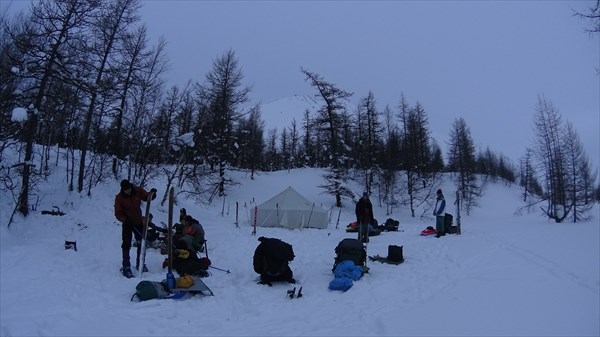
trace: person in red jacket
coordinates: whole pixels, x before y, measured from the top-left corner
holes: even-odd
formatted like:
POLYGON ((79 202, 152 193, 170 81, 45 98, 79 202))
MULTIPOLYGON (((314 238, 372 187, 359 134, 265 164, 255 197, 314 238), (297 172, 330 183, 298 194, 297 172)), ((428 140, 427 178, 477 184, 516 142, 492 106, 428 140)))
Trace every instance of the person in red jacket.
MULTIPOLYGON (((152 201, 156 196, 156 189, 152 188, 149 193, 141 187, 135 186, 126 179, 120 182, 120 192, 116 195, 114 208, 115 216, 122 224, 122 272, 125 277, 130 278, 134 275, 131 270, 130 257, 130 250, 132 243, 132 237, 135 236, 136 240, 140 240, 143 233, 143 224, 141 206, 141 201, 148 201, 149 195, 152 194, 152 201)), ((136 269, 139 269, 141 250, 141 244, 137 248, 136 269)), ((143 265, 143 271, 147 271, 146 265, 143 265)))

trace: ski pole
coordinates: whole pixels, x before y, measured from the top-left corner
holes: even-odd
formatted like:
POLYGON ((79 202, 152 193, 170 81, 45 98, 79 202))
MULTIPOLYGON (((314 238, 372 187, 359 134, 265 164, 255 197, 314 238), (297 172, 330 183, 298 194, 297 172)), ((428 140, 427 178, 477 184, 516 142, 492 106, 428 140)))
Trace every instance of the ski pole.
POLYGON ((211 268, 222 271, 227 273, 231 273, 229 272, 231 271, 223 269, 216 267, 215 267, 211 265, 211 266, 208 267, 211 268))

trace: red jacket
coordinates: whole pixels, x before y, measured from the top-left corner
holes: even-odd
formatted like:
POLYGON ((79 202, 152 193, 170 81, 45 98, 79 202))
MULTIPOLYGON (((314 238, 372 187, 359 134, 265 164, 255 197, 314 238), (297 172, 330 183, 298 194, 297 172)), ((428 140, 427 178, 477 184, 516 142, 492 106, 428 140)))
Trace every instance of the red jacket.
POLYGON ((129 196, 120 191, 116 196, 114 209, 116 218, 123 223, 127 221, 134 225, 138 224, 142 224, 142 220, 141 201, 148 201, 148 192, 141 187, 135 186, 130 196, 129 196))

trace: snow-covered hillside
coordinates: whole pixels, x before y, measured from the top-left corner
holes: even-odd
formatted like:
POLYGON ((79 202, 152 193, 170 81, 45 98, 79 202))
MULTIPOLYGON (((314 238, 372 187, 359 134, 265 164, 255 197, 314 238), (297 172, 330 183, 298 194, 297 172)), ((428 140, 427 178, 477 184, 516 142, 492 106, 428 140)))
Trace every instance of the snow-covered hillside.
MULTIPOLYGON (((140 278, 125 279, 120 273, 120 225, 113 216, 114 197, 120 187, 117 180, 94 190, 91 198, 68 192, 59 175, 41 187, 39 208, 25 219, 18 217, 8 230, 6 225, 14 207, 12 198, 3 192, 1 200, 0 257, 0 336, 186 336, 368 336, 599 336, 600 287, 598 206, 594 210, 594 219, 587 223, 552 223, 537 214, 514 215, 521 205, 518 187, 501 184, 489 184, 477 210, 462 219, 463 234, 439 238, 419 236, 420 231, 435 221, 414 219, 402 207, 396 214, 386 215, 374 196, 375 216, 382 222, 389 216, 400 221, 400 232, 386 232, 372 238, 368 246, 369 255, 386 255, 388 244, 404 246, 405 263, 397 265, 368 262, 370 271, 346 292, 328 290, 336 245, 341 239, 356 236, 345 232, 346 225, 354 219, 354 204, 346 201, 336 229, 337 210, 333 213, 327 230, 312 229, 294 230, 259 228, 256 236, 252 236, 251 209, 289 186, 330 211, 334 200, 319 189, 322 171, 315 168, 259 174, 253 181, 248 174, 236 173, 239 184, 225 200, 218 200, 211 206, 200 205, 192 200, 177 200, 176 210, 182 207, 201 221, 206 231, 210 258, 214 266, 231 272, 209 269, 211 275, 204 280, 214 293, 214 297, 200 295, 183 300, 129 301, 140 278), (293 245, 296 257, 290 265, 304 295, 300 300, 285 297, 291 284, 257 285, 258 275, 253 271, 252 257, 260 236, 277 237, 293 245), (49 210, 56 205, 67 214, 63 216, 40 215, 41 210, 49 210), (64 249, 64 240, 77 241, 78 251, 64 249), (236 201, 240 207, 236 218, 236 201)), ((163 256, 156 250, 149 250, 147 258, 149 270, 143 279, 161 281, 167 272, 162 269, 163 256)), ((167 209, 156 202, 152 208, 156 223, 167 222, 167 209)), ((453 212, 453 186, 447 179, 443 184, 449 211, 453 212)), ((152 186, 164 193, 165 185, 156 180, 152 186)), ((358 184, 355 193, 363 192, 358 184)))

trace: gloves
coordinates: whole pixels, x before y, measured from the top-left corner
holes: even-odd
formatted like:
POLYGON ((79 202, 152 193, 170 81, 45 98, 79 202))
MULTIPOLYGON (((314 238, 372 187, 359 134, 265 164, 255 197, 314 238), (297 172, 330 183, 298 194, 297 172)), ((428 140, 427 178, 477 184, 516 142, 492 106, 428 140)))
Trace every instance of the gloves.
POLYGON ((152 192, 152 200, 154 200, 156 198, 157 190, 156 188, 152 188, 150 191, 151 194, 152 192))
POLYGON ((202 268, 203 269, 205 270, 209 268, 211 264, 211 262, 208 257, 203 257, 199 259, 200 264, 202 268))

